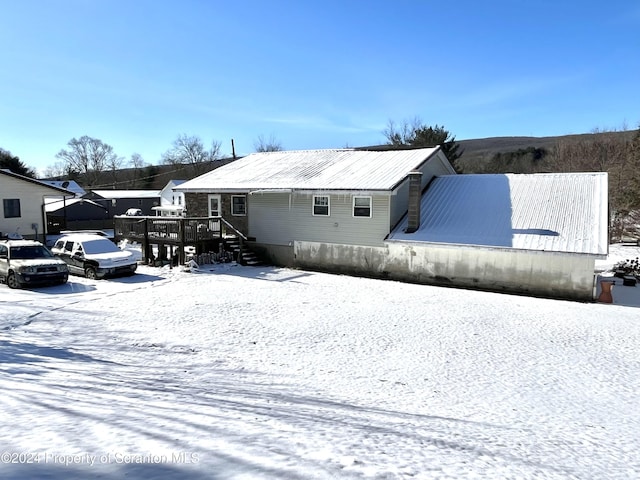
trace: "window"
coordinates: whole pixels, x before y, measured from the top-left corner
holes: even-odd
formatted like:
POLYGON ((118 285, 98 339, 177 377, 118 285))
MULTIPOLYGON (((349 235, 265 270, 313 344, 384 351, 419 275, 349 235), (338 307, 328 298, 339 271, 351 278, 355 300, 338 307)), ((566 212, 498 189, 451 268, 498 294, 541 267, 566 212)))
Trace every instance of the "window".
POLYGON ((246 215, 246 196, 242 195, 237 196, 232 196, 232 215, 237 216, 242 216, 246 215))
POLYGON ((17 218, 21 217, 20 203, 20 199, 3 199, 4 214, 4 218, 17 218))
POLYGON ((353 197, 353 217, 371 217, 371 197, 353 197))
POLYGON ((330 216, 330 204, 328 196, 313 196, 313 215, 324 216, 330 216))
POLYGON ((221 196, 212 194, 208 196, 209 212, 209 217, 217 217, 221 215, 220 205, 221 201, 221 196))

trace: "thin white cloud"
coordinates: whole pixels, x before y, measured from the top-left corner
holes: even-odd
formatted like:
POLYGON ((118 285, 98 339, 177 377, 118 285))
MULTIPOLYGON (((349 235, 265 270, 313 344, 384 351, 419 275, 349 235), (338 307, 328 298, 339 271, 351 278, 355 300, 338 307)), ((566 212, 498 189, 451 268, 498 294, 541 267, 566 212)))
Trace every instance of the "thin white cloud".
POLYGON ((451 107, 465 107, 463 108, 492 106, 534 95, 553 89, 580 81, 585 75, 572 75, 570 76, 540 78, 528 78, 516 79, 507 82, 503 81, 495 83, 491 83, 481 86, 473 90, 456 97, 449 105, 451 107))

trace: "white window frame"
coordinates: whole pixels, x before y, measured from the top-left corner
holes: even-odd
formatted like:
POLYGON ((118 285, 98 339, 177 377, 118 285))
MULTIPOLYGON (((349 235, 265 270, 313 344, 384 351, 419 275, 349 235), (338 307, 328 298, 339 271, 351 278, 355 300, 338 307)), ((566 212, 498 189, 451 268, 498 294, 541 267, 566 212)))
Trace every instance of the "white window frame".
POLYGON ((246 216, 247 204, 247 199, 246 195, 232 195, 231 198, 231 212, 232 216, 246 216), (244 201, 244 212, 242 213, 236 213, 234 199, 237 198, 242 198, 244 201))
POLYGON ((208 216, 210 217, 214 217, 221 216, 222 212, 221 211, 222 206, 221 203, 221 195, 219 194, 209 194, 207 200, 207 208, 208 216), (218 209, 216 214, 213 214, 214 211, 212 210, 211 205, 211 200, 215 198, 216 200, 217 198, 218 209))
POLYGON ((312 201, 312 215, 315 216, 330 216, 330 199, 329 195, 314 195, 312 201), (327 211, 327 213, 316 213, 316 207, 326 207, 327 211), (323 204, 317 205, 316 203, 316 199, 325 199, 325 197, 327 202, 326 205, 321 205, 323 204))
MULTIPOLYGON (((352 207, 352 213, 353 217, 358 218, 371 218, 372 216, 372 197, 370 196, 353 196, 352 207), (369 214, 367 215, 356 215, 356 200, 358 200, 359 199, 366 199, 368 200, 368 204, 369 214)), ((368 207, 358 206, 358 208, 366 208, 368 207)))

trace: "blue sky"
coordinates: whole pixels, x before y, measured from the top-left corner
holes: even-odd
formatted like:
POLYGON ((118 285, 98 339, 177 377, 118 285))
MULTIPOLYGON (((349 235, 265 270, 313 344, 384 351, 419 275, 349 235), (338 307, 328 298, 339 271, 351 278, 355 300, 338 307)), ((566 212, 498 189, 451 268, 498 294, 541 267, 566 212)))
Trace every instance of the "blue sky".
POLYGON ((146 162, 155 164, 179 134, 198 135, 206 145, 219 140, 224 154, 230 154, 232 138, 240 156, 252 152, 258 136, 275 137, 285 149, 336 148, 384 143, 383 130, 391 118, 397 122, 418 117, 427 125, 444 125, 458 140, 498 136, 555 136, 604 129, 639 128, 640 115, 640 3, 636 0, 583 1, 543 0, 450 1, 404 0, 212 1, 0 0, 2 23, 0 30, 0 147, 18 156, 27 165, 41 169, 56 162, 55 154, 72 138, 88 134, 114 147, 116 153, 129 161, 132 153, 140 153, 146 162))

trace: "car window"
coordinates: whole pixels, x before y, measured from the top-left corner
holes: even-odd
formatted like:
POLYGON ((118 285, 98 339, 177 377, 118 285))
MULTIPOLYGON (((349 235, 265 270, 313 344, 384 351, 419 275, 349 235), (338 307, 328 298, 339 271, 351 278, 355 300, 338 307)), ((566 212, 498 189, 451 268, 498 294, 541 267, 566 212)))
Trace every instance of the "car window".
POLYGON ((67 241, 65 244, 64 248, 66 252, 71 252, 73 249, 74 242, 70 241, 67 241))
POLYGON ((54 248, 60 249, 63 249, 64 245, 64 241, 63 240, 59 240, 55 242, 54 248))
POLYGON ((19 246, 11 247, 11 257, 14 259, 28 259, 49 258, 53 256, 49 250, 42 246, 38 245, 28 245, 26 246, 19 246))
POLYGON ((91 240, 83 242, 85 254, 95 254, 116 252, 120 252, 120 250, 114 243, 107 239, 99 238, 100 239, 91 240))
POLYGON ((0 245, 0 254, 8 255, 8 250, 6 246, 4 245, 0 245))

